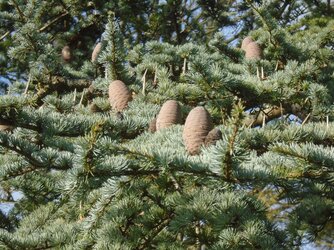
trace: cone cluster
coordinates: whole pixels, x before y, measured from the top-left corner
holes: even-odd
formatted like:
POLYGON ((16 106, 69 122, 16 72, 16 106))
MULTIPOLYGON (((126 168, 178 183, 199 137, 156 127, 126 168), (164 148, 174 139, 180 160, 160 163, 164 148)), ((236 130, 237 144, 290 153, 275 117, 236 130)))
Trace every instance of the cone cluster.
POLYGON ((119 80, 114 80, 109 86, 109 101, 112 107, 115 111, 120 112, 124 110, 127 106, 129 101, 131 101, 132 97, 130 92, 126 85, 121 81, 119 80))

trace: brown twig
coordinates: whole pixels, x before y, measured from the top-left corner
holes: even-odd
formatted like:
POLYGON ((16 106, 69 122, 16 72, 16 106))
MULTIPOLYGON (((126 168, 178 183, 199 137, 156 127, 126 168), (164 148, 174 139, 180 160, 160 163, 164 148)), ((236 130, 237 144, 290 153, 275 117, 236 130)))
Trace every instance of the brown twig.
POLYGON ((10 34, 10 31, 7 31, 5 34, 0 37, 0 41, 1 41, 5 38, 10 34))
POLYGON ((45 30, 50 26, 59 20, 63 17, 69 14, 67 11, 66 12, 61 14, 62 15, 57 16, 56 18, 51 21, 50 21, 44 25, 44 26, 39 29, 39 32, 43 32, 45 30))

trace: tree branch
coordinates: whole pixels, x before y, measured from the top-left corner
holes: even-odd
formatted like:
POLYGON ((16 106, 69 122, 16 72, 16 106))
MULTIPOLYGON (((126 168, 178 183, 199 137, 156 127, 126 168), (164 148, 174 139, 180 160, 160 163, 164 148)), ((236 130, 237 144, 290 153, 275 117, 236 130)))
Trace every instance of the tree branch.
POLYGON ((59 20, 63 17, 69 14, 67 11, 66 12, 61 14, 62 15, 57 16, 56 18, 51 21, 50 21, 38 30, 40 31, 38 32, 43 32, 45 30, 50 26, 59 20))

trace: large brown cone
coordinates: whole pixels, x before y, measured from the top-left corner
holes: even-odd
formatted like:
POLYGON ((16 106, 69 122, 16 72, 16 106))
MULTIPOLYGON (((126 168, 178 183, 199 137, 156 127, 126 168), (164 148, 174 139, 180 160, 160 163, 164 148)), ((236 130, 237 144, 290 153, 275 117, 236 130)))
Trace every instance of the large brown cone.
POLYGON ((215 128, 211 130, 206 137, 205 142, 205 144, 206 146, 215 145, 218 140, 222 139, 222 132, 217 128, 215 128))
POLYGON ((190 155, 194 155, 199 153, 201 147, 204 143, 207 135, 212 128, 212 123, 210 115, 207 110, 203 107, 197 107, 192 109, 186 119, 183 132, 183 139, 187 150, 190 155))
POLYGON ((70 47, 66 45, 66 46, 63 47, 61 54, 64 61, 69 62, 71 59, 71 52, 70 47))
POLYGON ((127 107, 129 101, 131 101, 131 94, 127 87, 123 82, 119 80, 114 80, 109 86, 109 100, 111 105, 113 109, 119 112, 123 110, 127 107))
POLYGON ((102 48, 100 41, 95 47, 92 53, 91 61, 94 63, 94 61, 95 63, 101 50, 101 46, 102 48))
POLYGON ((246 56, 245 54, 246 59, 261 59, 262 55, 262 51, 259 45, 255 42, 252 42, 248 44, 246 48, 246 56))
POLYGON ((178 124, 181 123, 182 116, 181 115, 181 110, 180 106, 177 101, 173 100, 167 100, 163 105, 157 117, 156 128, 158 130, 168 127, 174 124, 178 124))
POLYGON ((241 45, 241 49, 245 51, 246 51, 246 49, 247 45, 251 43, 252 42, 254 42, 252 38, 249 36, 248 36, 244 38, 241 45))

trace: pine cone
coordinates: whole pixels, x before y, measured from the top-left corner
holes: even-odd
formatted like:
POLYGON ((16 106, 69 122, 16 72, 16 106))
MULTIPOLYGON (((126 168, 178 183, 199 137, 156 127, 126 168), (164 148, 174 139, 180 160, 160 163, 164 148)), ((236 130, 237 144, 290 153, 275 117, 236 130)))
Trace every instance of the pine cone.
POLYGON ((101 50, 102 45, 99 41, 98 45, 97 43, 92 53, 91 61, 94 63, 94 61, 95 63, 101 50))
POLYGON ((94 103, 93 102, 90 106, 90 111, 93 113, 101 112, 102 110, 94 103))
POLYGON ((259 45, 255 42, 252 42, 248 44, 246 48, 246 56, 245 54, 246 59, 261 59, 262 55, 262 51, 259 45))
POLYGON ((127 106, 129 101, 131 101, 131 94, 127 87, 123 82, 119 80, 114 80, 109 86, 109 100, 111 105, 113 109, 117 111, 120 111, 124 110, 127 106))
POLYGON ((157 128, 156 130, 156 125, 157 119, 155 118, 150 122, 149 126, 148 131, 152 133, 156 132, 157 128))
POLYGON ((61 54, 64 61, 69 62, 71 59, 71 52, 70 47, 66 45, 66 46, 63 47, 61 54))
POLYGON ((193 108, 186 119, 183 132, 183 139, 187 150, 190 155, 194 155, 199 153, 202 145, 205 141, 207 135, 212 128, 212 123, 210 115, 207 110, 203 107, 197 107, 193 108))
POLYGON ((0 124, 0 131, 9 132, 13 130, 15 128, 13 126, 4 124, 0 124))
POLYGON ((222 132, 217 128, 215 128, 211 130, 206 137, 205 142, 205 144, 206 146, 215 145, 218 140, 222 139, 222 132))
POLYGON ((156 129, 159 130, 170 126, 174 124, 178 124, 181 123, 181 118, 182 120, 181 114, 181 110, 180 106, 178 102, 174 100, 167 100, 163 105, 157 117, 156 125, 156 129))
POLYGON ((252 42, 254 42, 252 38, 249 36, 248 36, 244 38, 241 45, 241 49, 245 51, 246 51, 246 49, 247 45, 251 43, 252 42))

